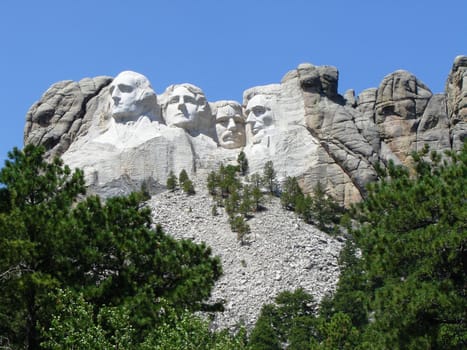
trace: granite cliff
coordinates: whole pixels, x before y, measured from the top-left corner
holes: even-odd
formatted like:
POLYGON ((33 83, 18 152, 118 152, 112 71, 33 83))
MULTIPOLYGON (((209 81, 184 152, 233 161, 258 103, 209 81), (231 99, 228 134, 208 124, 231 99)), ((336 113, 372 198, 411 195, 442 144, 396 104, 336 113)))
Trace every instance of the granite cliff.
POLYGON ((342 95, 338 94, 338 72, 335 67, 304 64, 286 74, 280 83, 250 88, 245 91, 242 103, 231 101, 208 102, 202 90, 190 84, 171 85, 159 96, 152 89, 148 80, 138 73, 124 72, 115 79, 108 77, 86 78, 78 82, 64 81, 53 84, 29 110, 24 133, 24 143, 43 144, 51 155, 61 155, 70 166, 84 168, 90 190, 105 196, 127 193, 138 188, 143 180, 153 185, 154 194, 163 190, 169 170, 178 173, 182 168, 193 174, 202 169, 214 169, 222 162, 230 162, 243 149, 250 163, 250 173, 260 171, 267 160, 272 160, 280 178, 296 176, 305 192, 310 192, 319 180, 337 200, 346 205, 359 200, 365 195, 365 184, 376 179, 375 163, 385 164, 391 159, 398 163, 411 165, 410 153, 426 144, 435 150, 458 149, 466 136, 467 102, 467 56, 457 56, 448 76, 444 93, 434 95, 426 85, 409 72, 400 70, 386 76, 378 87, 362 91, 357 97, 351 89, 342 95), (134 90, 126 93, 125 88, 134 90))

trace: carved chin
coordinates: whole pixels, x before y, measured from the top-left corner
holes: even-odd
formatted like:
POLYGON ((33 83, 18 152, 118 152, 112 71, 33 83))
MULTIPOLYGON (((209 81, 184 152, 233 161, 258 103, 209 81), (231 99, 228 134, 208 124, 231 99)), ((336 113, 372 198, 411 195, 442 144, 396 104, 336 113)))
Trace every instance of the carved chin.
POLYGON ((245 144, 241 135, 231 136, 233 135, 227 135, 227 136, 220 138, 219 141, 220 146, 227 149, 230 149, 242 147, 245 144))

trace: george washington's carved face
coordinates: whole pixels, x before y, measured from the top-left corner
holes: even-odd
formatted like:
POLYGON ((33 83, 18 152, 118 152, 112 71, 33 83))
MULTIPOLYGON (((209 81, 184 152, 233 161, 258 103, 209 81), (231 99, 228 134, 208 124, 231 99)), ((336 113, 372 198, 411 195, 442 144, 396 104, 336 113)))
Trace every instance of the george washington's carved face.
POLYGON ((124 122, 136 120, 143 115, 149 114, 155 109, 157 102, 157 98, 155 93, 152 89, 149 82, 146 77, 138 73, 129 71, 124 71, 117 76, 110 85, 110 89, 109 90, 112 101, 111 108, 111 114, 117 122, 124 122))

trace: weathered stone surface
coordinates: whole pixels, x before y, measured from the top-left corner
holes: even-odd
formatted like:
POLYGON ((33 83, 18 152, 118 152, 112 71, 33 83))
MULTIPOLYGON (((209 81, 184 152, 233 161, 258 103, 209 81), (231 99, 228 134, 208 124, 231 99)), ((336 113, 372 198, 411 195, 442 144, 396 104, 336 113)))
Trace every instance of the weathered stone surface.
POLYGON ((248 157, 250 173, 261 172, 266 162, 272 160, 281 182, 288 176, 296 176, 305 192, 310 192, 319 181, 337 200, 346 205, 359 200, 364 196, 366 184, 378 178, 374 166, 378 161, 385 165, 390 159, 398 163, 411 164, 410 152, 421 149, 425 144, 436 150, 458 149, 466 135, 467 94, 466 90, 467 58, 459 55, 454 63, 446 85, 446 93, 433 96, 429 88, 409 72, 399 70, 385 77, 379 87, 365 90, 356 98, 352 89, 342 96, 338 92, 338 70, 333 66, 315 66, 306 62, 286 74, 280 83, 254 87, 244 91, 243 106, 234 101, 221 101, 209 103, 202 89, 188 83, 171 85, 160 96, 155 93, 146 77, 134 72, 123 72, 112 81, 109 77, 86 78, 78 83, 68 81, 54 84, 29 111, 25 131, 25 143, 45 144, 51 154, 61 155, 70 166, 84 168, 89 187, 94 191, 107 196, 138 189, 142 182, 153 184, 155 193, 163 188, 169 172, 184 169, 194 174, 202 170, 212 170, 222 162, 231 162, 242 149, 248 157))
POLYGON ((216 284, 210 300, 214 302, 224 301, 225 312, 216 314, 213 324, 215 328, 233 328, 241 321, 249 328, 253 326, 263 304, 271 302, 279 292, 300 287, 312 294, 317 302, 325 295, 333 291, 339 274, 337 259, 343 242, 324 233, 309 225, 303 223, 295 213, 282 210, 278 198, 270 198, 265 204, 267 210, 256 213, 248 222, 252 232, 247 238, 249 244, 239 245, 235 233, 231 232, 228 222, 228 216, 222 208, 218 208, 218 216, 212 217, 211 208, 214 202, 206 189, 206 173, 202 171, 192 178, 195 183, 196 195, 188 197, 180 191, 162 193, 155 196, 148 202, 156 221, 161 224, 165 231, 178 238, 185 238, 200 242, 204 242, 212 248, 214 254, 219 256, 222 263, 224 274, 216 284))
POLYGON ((26 123, 24 131, 24 144, 43 144, 51 154, 62 155, 79 134, 85 133, 89 127, 90 121, 95 118, 95 111, 96 99, 103 88, 113 80, 109 77, 97 77, 95 78, 86 78, 78 82, 68 81, 59 82, 53 85, 45 92, 40 101, 36 102, 29 110, 26 117, 26 123))
POLYGON ((451 127, 451 141, 454 148, 458 149, 467 137, 467 56, 457 56, 454 62, 446 83, 447 108, 447 112, 451 127))
POLYGON ((399 70, 384 78, 377 91, 377 97, 375 105, 375 120, 381 136, 381 140, 387 147, 381 155, 384 160, 394 159, 393 155, 387 152, 390 150, 397 158, 401 162, 405 164, 410 164, 410 158, 408 154, 415 149, 414 145, 416 141, 418 125, 432 94, 428 87, 413 75, 407 71, 399 70))

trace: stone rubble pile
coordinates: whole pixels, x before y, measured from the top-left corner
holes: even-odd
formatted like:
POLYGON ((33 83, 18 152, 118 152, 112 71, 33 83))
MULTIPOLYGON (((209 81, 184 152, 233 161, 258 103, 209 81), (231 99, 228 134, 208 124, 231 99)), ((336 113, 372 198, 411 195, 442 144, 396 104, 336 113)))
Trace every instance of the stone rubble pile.
POLYGON ((190 239, 196 242, 204 242, 212 248, 213 254, 221 258, 224 273, 215 286, 212 295, 211 302, 224 301, 225 312, 216 315, 212 325, 216 328, 233 328, 241 322, 250 328, 256 320, 263 304, 271 302, 281 291, 302 288, 313 295, 317 303, 326 294, 334 291, 339 273, 337 259, 343 244, 342 239, 331 237, 299 219, 295 213, 282 209, 278 198, 272 197, 265 198, 266 210, 256 213, 248 222, 252 230, 248 237, 248 244, 242 245, 230 228, 227 215, 222 208, 218 208, 218 216, 212 216, 211 209, 214 202, 206 189, 205 180, 198 176, 195 180, 196 195, 188 196, 180 190, 173 192, 165 192, 155 195, 148 202, 154 216, 154 222, 161 224, 165 232, 178 238, 190 239))

